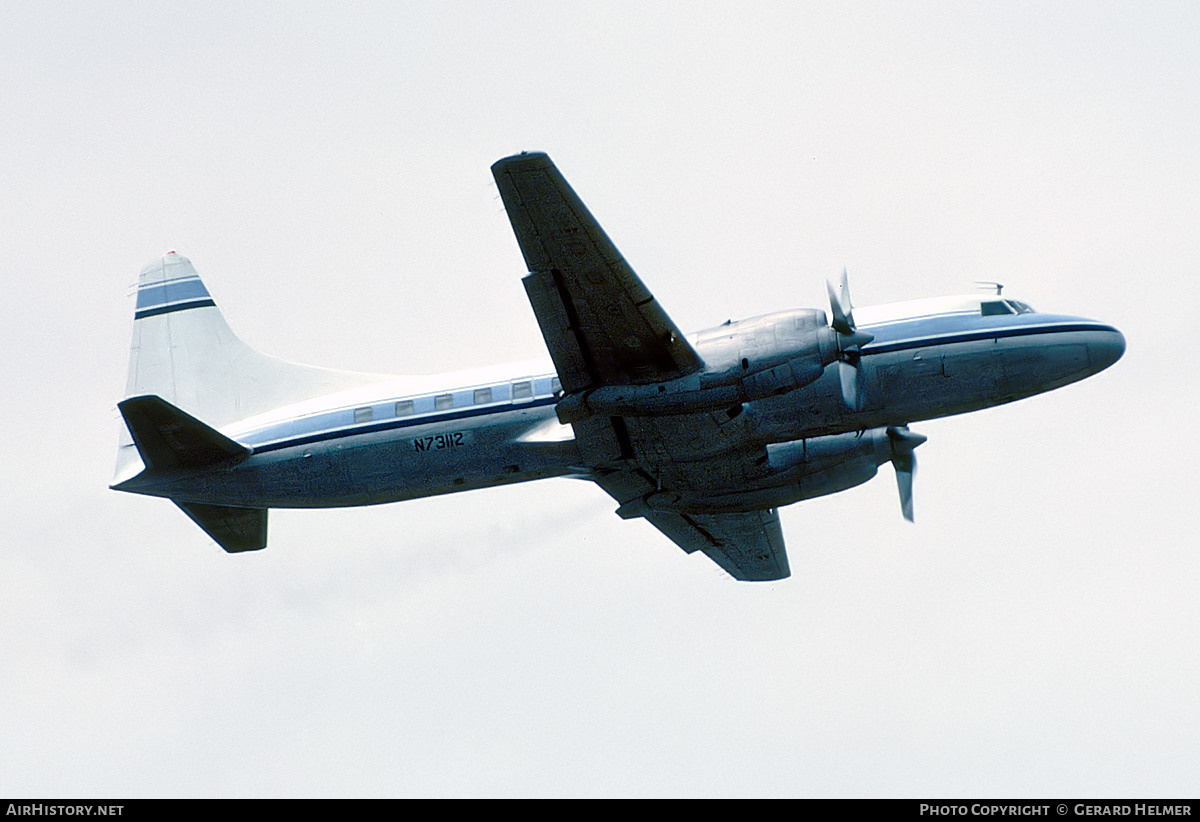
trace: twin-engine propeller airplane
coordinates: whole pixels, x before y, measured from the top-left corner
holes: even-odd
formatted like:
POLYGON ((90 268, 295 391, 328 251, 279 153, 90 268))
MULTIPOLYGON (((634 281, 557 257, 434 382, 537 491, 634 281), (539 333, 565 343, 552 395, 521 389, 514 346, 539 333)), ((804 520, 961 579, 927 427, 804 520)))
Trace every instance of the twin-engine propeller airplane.
POLYGON ((266 545, 267 509, 367 505, 557 476, 591 479, 617 501, 619 517, 643 517, 687 552, 702 552, 739 580, 776 580, 790 575, 777 507, 851 488, 870 479, 886 461, 895 467, 903 516, 911 521, 914 449, 927 438, 908 429, 907 423, 981 409, 1046 391, 1093 375, 1121 358, 1126 342, 1114 327, 1083 318, 1035 313, 1027 304, 996 293, 852 308, 844 272, 839 287, 829 286, 830 311, 795 309, 725 324, 688 337, 669 318, 545 154, 526 153, 499 161, 491 168, 530 274, 522 280, 554 365, 533 363, 437 376, 388 377, 298 365, 261 354, 234 336, 190 262, 173 251, 142 269, 138 286, 126 397, 118 406, 128 431, 120 443, 114 489, 169 498, 228 552, 256 550, 266 545))

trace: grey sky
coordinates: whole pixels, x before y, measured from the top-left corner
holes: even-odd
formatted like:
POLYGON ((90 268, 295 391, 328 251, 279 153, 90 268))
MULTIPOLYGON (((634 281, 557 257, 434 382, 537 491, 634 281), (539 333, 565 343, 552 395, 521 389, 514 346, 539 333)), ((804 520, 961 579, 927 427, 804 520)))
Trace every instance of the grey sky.
POLYGON ((647 795, 1195 796, 1200 765, 1199 557, 1193 530, 1197 276, 1200 265, 1200 11, 1193 3, 611 3, 93 4, 6 3, 0 35, 0 338, 6 351, 0 415, 11 440, 0 482, 0 796, 647 795), (568 479, 370 509, 272 513, 270 548, 258 555, 228 557, 171 504, 109 492, 137 270, 169 248, 190 256, 237 332, 271 354, 343 368, 417 374, 543 355, 543 347, 519 282, 524 269, 487 166, 522 149, 547 150, 672 317, 688 330, 792 305, 825 306, 823 279, 847 267, 859 304, 967 290, 974 279, 996 279, 1037 308, 1104 319, 1125 331, 1130 349, 1114 369, 1056 393, 974 415, 923 424, 914 527, 902 521, 891 471, 857 489, 783 511, 794 577, 778 585, 735 584, 702 557, 688 558, 644 523, 620 521, 600 490, 568 479))

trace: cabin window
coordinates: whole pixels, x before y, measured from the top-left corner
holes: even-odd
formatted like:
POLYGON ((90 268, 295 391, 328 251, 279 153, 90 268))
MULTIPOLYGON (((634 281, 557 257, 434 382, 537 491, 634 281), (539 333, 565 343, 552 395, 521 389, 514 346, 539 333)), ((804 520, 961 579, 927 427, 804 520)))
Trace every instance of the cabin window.
POLYGON ((475 389, 473 395, 473 404, 486 404, 492 402, 492 389, 489 387, 483 388, 475 389))
POLYGON ((414 402, 411 400, 403 400, 395 403, 395 416, 407 416, 414 413, 414 402))
POLYGON ((434 406, 436 410, 444 410, 452 408, 454 404, 453 397, 451 394, 443 394, 435 396, 434 401, 434 406))
POLYGON ((521 399, 526 399, 532 397, 533 393, 531 381, 520 381, 512 384, 512 399, 516 400, 521 399))
POLYGON ((983 316, 1004 315, 1016 313, 1005 301, 986 301, 981 304, 981 313, 983 316))
POLYGON ((364 407, 355 409, 354 414, 354 421, 357 423, 367 422, 371 421, 373 416, 371 407, 364 407))
POLYGON ((556 395, 562 392, 562 384, 560 379, 557 376, 552 378, 551 383, 551 392, 556 395))

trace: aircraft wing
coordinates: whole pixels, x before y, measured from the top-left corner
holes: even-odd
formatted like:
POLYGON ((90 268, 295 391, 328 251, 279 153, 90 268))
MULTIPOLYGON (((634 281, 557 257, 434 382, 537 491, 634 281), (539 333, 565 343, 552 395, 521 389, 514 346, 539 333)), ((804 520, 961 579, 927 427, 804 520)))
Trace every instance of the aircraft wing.
MULTIPOLYGON (((529 272, 523 283, 566 394, 609 385, 651 384, 683 377, 702 368, 704 362, 640 280, 548 157, 543 153, 527 153, 499 160, 491 168, 529 272)), ((738 580, 775 580, 790 574, 778 516, 774 510, 720 513, 676 504, 686 498, 700 498, 761 477, 766 459, 765 449, 748 445, 745 417, 719 413, 698 413, 661 417, 585 417, 572 422, 580 454, 598 484, 621 504, 617 512, 624 518, 643 517, 688 553, 700 550, 738 580), (662 508, 646 503, 654 497, 668 500, 662 508)))
POLYGON ((528 153, 499 160, 491 169, 530 273, 523 282, 565 392, 570 393, 607 384, 648 384, 682 377, 702 367, 702 360, 628 264, 546 154, 528 153))
POLYGON ((698 513, 652 512, 645 515, 647 520, 688 553, 700 550, 736 579, 746 581, 769 581, 787 578, 790 574, 780 522, 776 510, 729 513, 698 513))
MULTIPOLYGON (((750 490, 764 477, 765 450, 760 446, 746 446, 746 417, 732 418, 717 412, 656 418, 629 418, 614 423, 622 432, 618 435, 632 457, 600 467, 593 478, 608 494, 621 503, 617 513, 624 518, 643 517, 686 552, 702 552, 737 580, 766 581, 788 578, 790 570, 778 515, 774 509, 742 511, 706 511, 690 505, 671 511, 670 504, 690 498, 701 498, 740 483, 750 490), (668 507, 654 507, 654 499, 665 501, 668 507)), ((576 423, 577 441, 585 448, 599 434, 576 423)))

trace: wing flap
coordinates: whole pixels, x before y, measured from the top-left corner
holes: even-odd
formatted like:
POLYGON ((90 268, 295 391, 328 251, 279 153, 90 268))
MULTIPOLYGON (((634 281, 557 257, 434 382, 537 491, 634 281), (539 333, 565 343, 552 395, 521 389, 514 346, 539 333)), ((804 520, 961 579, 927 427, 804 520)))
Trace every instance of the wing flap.
POLYGON ((592 386, 595 381, 594 375, 597 371, 591 355, 591 349, 586 340, 577 334, 578 320, 567 313, 573 308, 573 303, 560 292, 551 271, 537 271, 525 277, 522 281, 546 345, 566 393, 574 393, 592 386))

